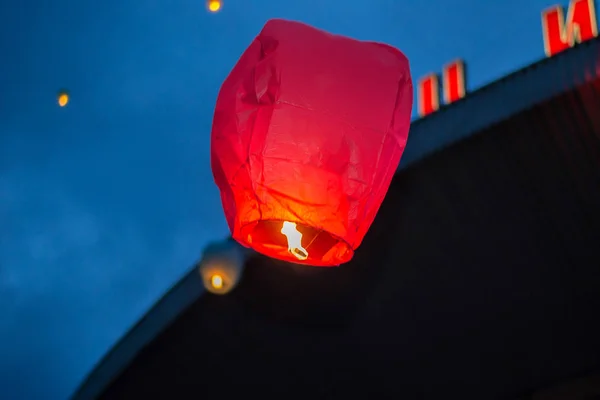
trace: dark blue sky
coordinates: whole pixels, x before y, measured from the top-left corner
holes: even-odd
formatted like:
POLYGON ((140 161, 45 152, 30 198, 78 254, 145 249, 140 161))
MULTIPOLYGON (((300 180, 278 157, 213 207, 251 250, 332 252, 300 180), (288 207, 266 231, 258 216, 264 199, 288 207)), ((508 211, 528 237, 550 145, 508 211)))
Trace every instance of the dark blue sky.
POLYGON ((209 135, 213 108, 218 87, 242 51, 268 18, 279 17, 300 20, 339 34, 389 43, 403 50, 410 59, 414 79, 459 56, 468 63, 470 90, 543 57, 540 12, 555 0, 450 1, 354 0, 225 0, 221 13, 209 15, 202 0, 158 1, 123 1, 28 0, 0 3, 0 312, 0 394, 10 400, 65 399, 109 347, 192 265, 206 242, 226 235, 226 229, 209 166, 209 135), (71 103, 64 110, 56 106, 55 95, 62 86, 71 92, 71 103))

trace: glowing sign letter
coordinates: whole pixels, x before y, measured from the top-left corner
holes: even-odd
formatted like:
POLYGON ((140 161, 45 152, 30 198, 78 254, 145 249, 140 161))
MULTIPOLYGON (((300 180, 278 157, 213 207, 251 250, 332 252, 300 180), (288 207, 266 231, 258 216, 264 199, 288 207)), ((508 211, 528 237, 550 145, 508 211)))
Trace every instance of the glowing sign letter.
POLYGON ((443 91, 445 104, 450 104, 464 97, 466 92, 465 85, 465 71, 464 62, 461 60, 458 60, 446 65, 443 70, 443 91))
POLYGON ((439 109, 439 82, 437 74, 429 74, 421 79, 418 83, 417 93, 418 101, 418 114, 422 117, 432 113, 439 109))
POLYGON ((594 0, 571 0, 568 9, 566 18, 565 19, 563 7, 559 5, 549 8, 542 12, 542 26, 545 52, 548 57, 551 57, 575 45, 575 44, 584 42, 598 36, 598 28, 594 4, 594 0))

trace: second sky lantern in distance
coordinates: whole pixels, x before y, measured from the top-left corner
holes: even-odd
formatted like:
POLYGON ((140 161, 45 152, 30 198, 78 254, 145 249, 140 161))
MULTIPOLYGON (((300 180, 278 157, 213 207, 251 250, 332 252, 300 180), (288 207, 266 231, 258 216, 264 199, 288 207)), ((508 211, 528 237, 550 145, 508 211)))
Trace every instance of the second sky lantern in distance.
POLYGON ((370 227, 386 194, 407 142, 413 99, 413 89, 408 60, 399 50, 384 44, 360 41, 326 32, 301 23, 277 19, 268 21, 260 33, 245 51, 221 87, 216 104, 211 139, 211 159, 213 175, 221 193, 222 204, 233 238, 245 246, 265 255, 285 261, 317 266, 337 266, 350 260, 370 227))
POLYGON ((210 12, 217 12, 221 9, 222 5, 222 4, 221 0, 207 0, 207 7, 210 12))
POLYGON ((68 104, 69 100, 69 94, 66 90, 62 89, 57 93, 57 103, 58 103, 60 107, 64 107, 68 104))

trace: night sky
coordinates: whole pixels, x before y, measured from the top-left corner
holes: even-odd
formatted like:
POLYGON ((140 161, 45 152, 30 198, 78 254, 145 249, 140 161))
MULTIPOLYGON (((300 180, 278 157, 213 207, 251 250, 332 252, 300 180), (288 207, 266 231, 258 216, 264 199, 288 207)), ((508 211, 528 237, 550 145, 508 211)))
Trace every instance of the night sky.
POLYGON ((543 57, 540 14, 553 0, 454 1, 350 0, 315 1, 301 0, 226 0, 219 14, 207 13, 205 1, 122 1, 28 0, 0 3, 0 311, 0 397, 13 400, 66 399, 106 351, 193 264, 207 242, 228 234, 209 166, 209 135, 214 104, 221 81, 267 19, 275 17, 299 20, 333 32, 361 39, 385 42, 400 48, 410 59, 414 80, 460 56, 468 65, 468 86, 471 90, 543 57), (66 108, 57 107, 56 94, 61 87, 69 90, 72 99, 66 108))

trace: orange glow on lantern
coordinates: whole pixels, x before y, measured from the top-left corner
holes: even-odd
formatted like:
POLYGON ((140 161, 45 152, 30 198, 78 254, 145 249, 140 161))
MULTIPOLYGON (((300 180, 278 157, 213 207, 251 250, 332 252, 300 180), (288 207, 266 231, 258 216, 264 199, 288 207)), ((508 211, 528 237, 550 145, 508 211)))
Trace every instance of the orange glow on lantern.
POLYGON ((221 275, 217 274, 216 274, 211 277, 211 284, 214 289, 218 290, 222 289, 223 285, 223 279, 221 275))

